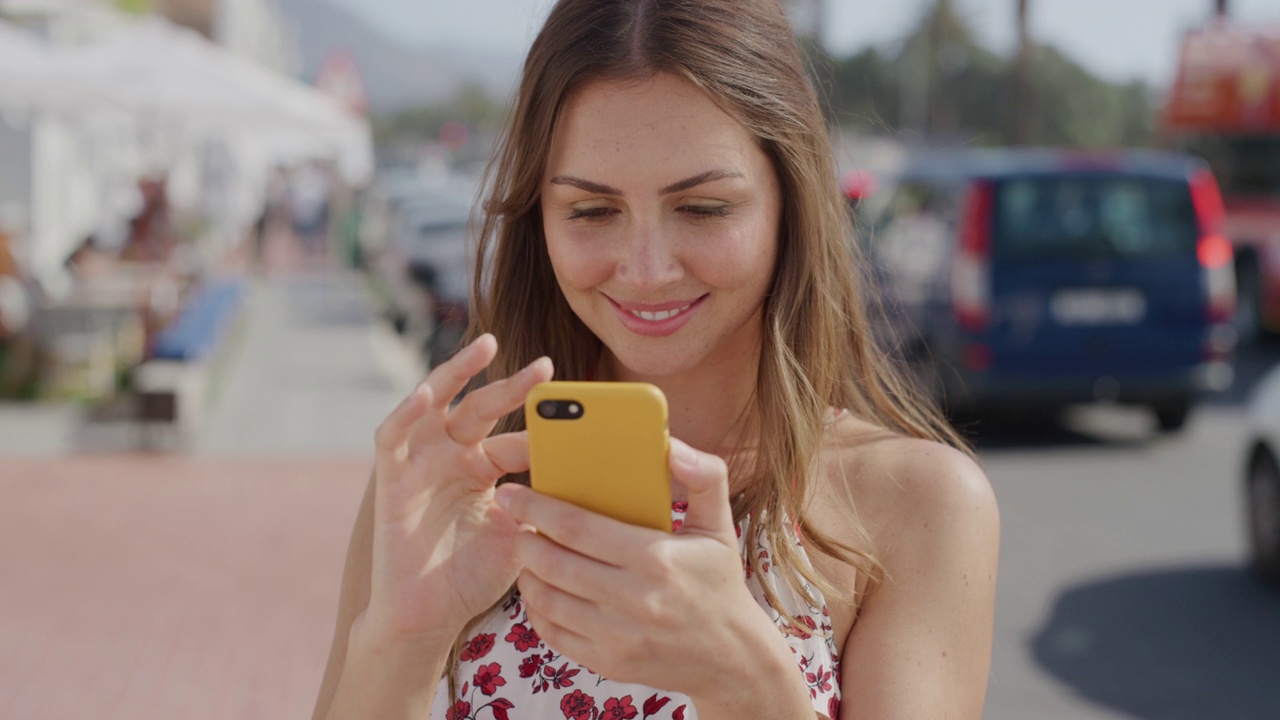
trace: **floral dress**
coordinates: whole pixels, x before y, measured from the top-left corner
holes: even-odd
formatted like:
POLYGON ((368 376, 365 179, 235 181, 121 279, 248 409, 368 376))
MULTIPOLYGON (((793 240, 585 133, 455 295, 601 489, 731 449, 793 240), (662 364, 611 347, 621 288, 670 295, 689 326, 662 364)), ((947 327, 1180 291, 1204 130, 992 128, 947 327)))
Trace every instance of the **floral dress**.
MULTIPOLYGON (((451 704, 446 680, 440 681, 429 718, 436 720, 694 720, 698 714, 687 696, 634 684, 616 682, 600 676, 548 647, 531 627, 522 600, 516 594, 477 625, 463 649, 456 678, 458 696, 451 704)), ((817 608, 795 593, 779 575, 772 571, 770 547, 762 534, 754 545, 762 572, 754 574, 746 567, 745 580, 753 596, 774 621, 795 655, 797 671, 807 684, 815 711, 837 720, 840 706, 839 659, 826 603, 818 589, 805 585, 817 608), (767 604, 761 583, 769 584, 780 604, 811 632, 797 630, 767 604)), ((683 521, 686 503, 674 503, 673 524, 677 529, 683 521)), ((748 520, 744 518, 737 529, 741 549, 748 520)), ((803 561, 809 562, 797 536, 796 543, 803 561)))

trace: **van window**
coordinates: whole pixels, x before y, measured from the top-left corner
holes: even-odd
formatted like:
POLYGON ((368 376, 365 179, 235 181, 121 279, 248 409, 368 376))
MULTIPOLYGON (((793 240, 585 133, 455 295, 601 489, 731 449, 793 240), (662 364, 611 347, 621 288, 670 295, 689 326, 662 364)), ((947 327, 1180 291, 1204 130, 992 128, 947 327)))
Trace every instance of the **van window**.
POLYGON ((995 254, 1002 259, 1121 257, 1134 258, 1185 256, 1194 252, 1198 231, 1188 185, 1185 181, 1114 175, 1031 176, 1005 180, 997 184, 993 228, 995 254))

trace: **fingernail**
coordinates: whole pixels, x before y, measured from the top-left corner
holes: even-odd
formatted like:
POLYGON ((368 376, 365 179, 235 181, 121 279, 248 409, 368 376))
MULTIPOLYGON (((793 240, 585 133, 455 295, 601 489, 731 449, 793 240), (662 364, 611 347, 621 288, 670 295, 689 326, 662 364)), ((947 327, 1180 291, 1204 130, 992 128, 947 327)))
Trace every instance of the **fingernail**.
POLYGON ((694 449, 682 441, 672 438, 671 441, 671 452, 674 458, 681 464, 691 468, 696 467, 698 460, 698 454, 694 449))
POLYGON ((512 491, 514 492, 510 485, 503 485, 496 488, 494 498, 496 504, 505 511, 509 509, 512 491))
POLYGON ((521 378, 526 379, 535 374, 537 370, 544 358, 538 358, 521 369, 518 374, 521 378))

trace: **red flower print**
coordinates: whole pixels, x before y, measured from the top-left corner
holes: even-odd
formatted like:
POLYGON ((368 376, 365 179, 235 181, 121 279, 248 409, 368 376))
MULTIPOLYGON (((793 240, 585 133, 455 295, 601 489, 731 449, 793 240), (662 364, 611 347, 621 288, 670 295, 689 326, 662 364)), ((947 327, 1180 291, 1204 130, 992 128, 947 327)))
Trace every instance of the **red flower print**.
POLYGON ((688 505, 688 501, 677 501, 672 503, 672 509, 679 513, 687 513, 688 505))
POLYGON ((672 524, 672 528, 673 532, 679 531, 682 527, 684 522, 683 519, 673 519, 672 524))
POLYGON ((492 710, 495 720, 510 720, 507 711, 513 708, 514 704, 510 701, 503 698, 498 698, 488 705, 492 710))
POLYGON ((611 698, 606 700, 604 706, 604 712, 600 714, 601 720, 631 720, 636 717, 638 711, 631 703, 632 697, 630 695, 619 698, 611 698))
POLYGON ((494 645, 495 638, 495 634, 479 634, 471 639, 463 650, 460 655, 461 660, 468 661, 478 660, 482 658, 490 652, 494 645))
POLYGON ((505 685, 506 683, 505 679, 501 677, 501 666, 497 662, 480 667, 473 679, 475 686, 480 689, 483 694, 491 696, 496 692, 497 687, 505 685))
POLYGON ((543 668, 543 676, 551 679, 556 689, 559 689, 573 686, 572 678, 580 673, 580 669, 568 669, 568 662, 565 662, 559 669, 555 669, 549 666, 543 668))
POLYGON ((681 705, 674 711, 672 716, 672 720, 684 720, 684 712, 687 705, 681 705))
POLYGON ((825 693, 831 691, 832 687, 830 682, 832 678, 832 673, 826 670, 820 665, 815 673, 805 673, 806 682, 811 686, 811 696, 816 697, 819 692, 825 693))
POLYGON ((573 694, 563 697, 560 706, 561 710, 567 720, 597 720, 598 712, 593 698, 579 690, 574 690, 573 694))
POLYGON ((670 696, 659 697, 656 693, 645 701, 643 705, 644 718, 648 718, 655 714, 671 701, 670 696))
POLYGON ((524 658, 519 669, 519 675, 523 678, 527 678, 536 676, 541 668, 544 662, 541 656, 537 654, 533 654, 524 658))
POLYGON ((524 624, 516 624, 506 636, 505 640, 514 644, 514 645, 519 652, 525 652, 538 646, 541 641, 537 633, 531 628, 526 627, 524 624))
POLYGON ((785 633, 792 635, 800 639, 810 639, 811 633, 795 625, 802 625, 806 627, 811 631, 817 631, 817 625, 811 616, 803 615, 796 618, 797 623, 788 627, 785 633))
POLYGON ((840 698, 836 696, 832 696, 829 700, 828 707, 828 717, 832 720, 839 720, 839 715, 841 703, 840 698))
POLYGON ((446 720, 465 720, 470 717, 471 707, 469 703, 459 699, 446 713, 446 720))
MULTIPOLYGON (((503 697, 499 698, 485 706, 493 710, 494 720, 511 720, 511 716, 507 716, 507 711, 517 705, 503 697)), ((479 709, 484 711, 484 706, 479 709)))

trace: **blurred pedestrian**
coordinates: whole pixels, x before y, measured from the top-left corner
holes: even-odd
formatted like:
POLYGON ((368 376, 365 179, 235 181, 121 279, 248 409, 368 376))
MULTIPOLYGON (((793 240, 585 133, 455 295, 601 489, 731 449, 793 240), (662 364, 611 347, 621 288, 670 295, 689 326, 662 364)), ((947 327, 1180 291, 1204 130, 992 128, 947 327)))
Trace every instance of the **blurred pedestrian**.
POLYGON ((773 0, 559 0, 530 49, 510 126, 495 158, 480 236, 471 344, 432 373, 377 430, 375 471, 350 546, 333 649, 314 717, 551 718, 750 718, 981 717, 990 657, 998 541, 998 513, 989 483, 954 433, 875 345, 856 278, 860 269, 822 115, 783 12, 773 0), (669 399, 674 534, 629 526, 532 492, 521 484, 529 463, 520 407, 531 386, 552 377, 565 380, 650 381, 669 399), (451 404, 462 388, 481 373, 492 382, 451 404))
POLYGON ((312 259, 321 258, 327 250, 330 214, 330 186, 324 171, 314 163, 307 163, 294 171, 289 186, 289 205, 294 232, 306 256, 312 259))
POLYGON ((124 260, 160 266, 167 263, 170 259, 178 238, 173 225, 171 209, 168 197, 167 178, 162 176, 141 178, 138 182, 138 189, 141 199, 140 207, 130 222, 129 235, 121 255, 124 260))
MULTIPOLYGON (((34 285, 18 260, 15 238, 16 232, 10 229, 8 222, 0 222, 0 397, 9 397, 19 394, 34 378, 37 347, 31 328, 35 308, 34 285)), ((5 215, 12 215, 6 209, 5 215)))

